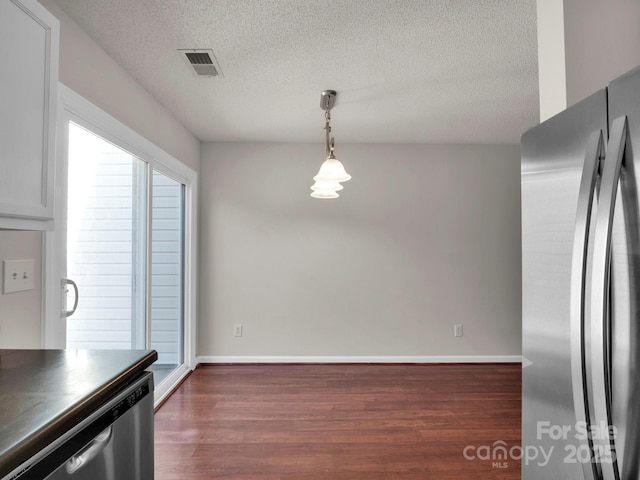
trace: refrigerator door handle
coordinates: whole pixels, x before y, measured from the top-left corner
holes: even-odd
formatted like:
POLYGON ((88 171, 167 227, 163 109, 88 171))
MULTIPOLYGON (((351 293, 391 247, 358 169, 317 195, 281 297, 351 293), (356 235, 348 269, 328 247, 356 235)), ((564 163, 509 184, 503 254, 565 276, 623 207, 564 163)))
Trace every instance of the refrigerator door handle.
POLYGON ((603 165, 596 219, 595 232, 593 243, 593 260, 591 294, 591 335, 593 407, 597 424, 593 432, 593 443, 596 460, 600 466, 603 480, 620 480, 615 447, 615 431, 613 427, 611 403, 610 327, 609 322, 609 295, 612 229, 614 211, 627 135, 627 122, 626 115, 613 120, 605 159, 603 165))
MULTIPOLYGON (((571 357, 571 374, 576 424, 588 426, 590 422, 590 408, 587 387, 587 375, 585 353, 585 307, 591 303, 587 297, 587 264, 588 244, 593 203, 597 184, 599 166, 603 152, 603 134, 601 129, 590 135, 588 142, 579 190, 573 246, 571 276, 570 305, 570 335, 571 357)), ((584 480, 593 480, 599 477, 596 468, 596 464, 592 462, 582 462, 584 480)), ((581 447, 592 456, 593 448, 592 440, 587 436, 580 436, 581 447)))

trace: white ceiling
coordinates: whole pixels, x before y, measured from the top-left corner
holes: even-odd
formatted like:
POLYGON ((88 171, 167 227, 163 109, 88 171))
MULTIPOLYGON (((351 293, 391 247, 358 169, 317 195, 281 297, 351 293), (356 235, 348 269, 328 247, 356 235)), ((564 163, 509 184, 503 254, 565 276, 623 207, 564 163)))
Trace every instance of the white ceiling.
POLYGON ((337 145, 343 142, 472 143, 519 143, 520 135, 538 121, 538 96, 535 0, 81 0, 56 0, 62 9, 82 26, 102 47, 201 141, 254 141, 323 142, 324 113, 319 106, 321 90, 337 89, 337 102, 332 112, 332 126, 337 145), (225 76, 196 78, 176 50, 190 48, 212 48, 225 76))

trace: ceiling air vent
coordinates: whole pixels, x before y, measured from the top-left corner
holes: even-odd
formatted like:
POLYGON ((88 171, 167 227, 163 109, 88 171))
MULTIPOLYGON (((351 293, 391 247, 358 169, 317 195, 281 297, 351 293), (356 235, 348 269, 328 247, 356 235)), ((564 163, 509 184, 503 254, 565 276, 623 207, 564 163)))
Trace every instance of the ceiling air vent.
POLYGON ((209 77, 214 76, 223 75, 219 65, 212 50, 208 49, 179 49, 178 51, 188 64, 193 70, 195 76, 205 76, 209 77))

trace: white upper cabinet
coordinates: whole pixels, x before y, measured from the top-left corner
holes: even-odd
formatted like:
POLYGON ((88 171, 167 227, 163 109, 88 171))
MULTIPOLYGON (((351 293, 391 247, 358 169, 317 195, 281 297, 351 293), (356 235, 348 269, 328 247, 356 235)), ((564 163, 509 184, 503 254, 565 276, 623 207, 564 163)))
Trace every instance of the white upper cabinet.
POLYGON ((0 0, 0 229, 46 230, 53 228, 54 174, 56 117, 59 47, 59 21, 35 0, 0 0))

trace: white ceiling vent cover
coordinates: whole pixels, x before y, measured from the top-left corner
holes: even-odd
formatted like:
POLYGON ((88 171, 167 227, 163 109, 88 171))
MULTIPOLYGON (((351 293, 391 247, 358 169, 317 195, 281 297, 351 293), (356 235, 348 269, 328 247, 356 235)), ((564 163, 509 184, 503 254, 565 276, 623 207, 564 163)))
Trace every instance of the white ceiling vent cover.
POLYGON ((210 49, 179 49, 178 51, 185 61, 193 70, 195 76, 205 76, 210 77, 219 75, 224 76, 212 50, 210 49))

